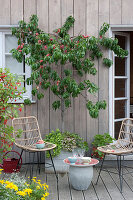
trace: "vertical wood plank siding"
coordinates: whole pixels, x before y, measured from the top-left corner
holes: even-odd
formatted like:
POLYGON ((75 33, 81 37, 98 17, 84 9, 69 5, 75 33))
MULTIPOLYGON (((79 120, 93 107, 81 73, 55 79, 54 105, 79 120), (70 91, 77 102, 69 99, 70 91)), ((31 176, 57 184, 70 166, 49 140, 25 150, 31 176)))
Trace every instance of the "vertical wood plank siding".
MULTIPOLYGON (((106 110, 101 110, 99 113, 99 133, 101 134, 108 131, 108 113, 109 115, 108 108, 108 96, 109 90, 108 86, 109 74, 109 69, 106 67, 102 66, 102 62, 100 59, 99 64, 98 74, 99 78, 99 84, 98 84, 100 89, 99 92, 99 100, 106 100, 107 104, 107 106, 106 110)), ((110 23, 109 22, 109 0, 99 0, 99 30, 100 28, 104 22, 110 23)), ((107 57, 109 53, 105 51, 103 56, 107 57)))
MULTIPOLYGON (((62 18, 61 13, 61 1, 59 0, 49 0, 49 32, 52 33, 57 27, 61 27, 61 22, 62 18)), ((49 117, 50 123, 50 132, 52 129, 56 130, 57 128, 61 129, 61 111, 59 110, 54 111, 52 108, 52 103, 56 100, 58 100, 58 98, 54 96, 54 95, 50 90, 50 97, 49 95, 50 103, 50 119, 49 117)), ((60 66, 57 66, 59 67, 53 65, 54 69, 60 72, 60 66)))
MULTIPOLYGON (((98 37, 98 5, 98 0, 92 1, 93 0, 88 0, 87 3, 86 23, 86 29, 87 35, 93 35, 97 37, 98 37)), ((98 119, 92 119, 90 116, 88 110, 87 112, 87 129, 86 133, 87 141, 89 144, 92 141, 95 134, 98 134, 99 129, 98 128, 98 119)), ((96 76, 88 75, 87 74, 87 79, 89 79, 93 82, 98 85, 98 72, 97 72, 96 76)), ((87 99, 89 99, 94 102, 97 102, 98 100, 98 94, 94 95, 96 96, 89 94, 91 93, 87 93, 87 99)), ((97 70, 98 71, 98 61, 95 61, 95 66, 97 70)))
MULTIPOLYGON (((86 107, 86 103, 84 97, 80 95, 80 96, 76 98, 74 104, 75 102, 74 109, 74 117, 75 125, 74 130, 75 132, 80 134, 82 137, 86 139, 86 119, 86 111, 87 113, 86 107)), ((78 35, 79 34, 86 34, 86 0, 81 0, 83 1, 78 0, 74 0, 74 17, 76 20, 75 19, 74 30, 74 36, 78 35)), ((82 81, 84 77, 85 79, 85 75, 82 77, 77 77, 77 73, 78 72, 74 71, 74 76, 77 82, 78 82, 78 78, 81 82, 82 81)), ((87 94, 83 93, 84 96, 87 94)))
MULTIPOLYGON (((44 96, 44 99, 41 99, 38 103, 38 121, 42 123, 38 124, 40 125, 40 129, 41 133, 48 133, 49 131, 49 91, 47 91, 44 96)), ((48 20, 48 0, 38 0, 37 3, 37 15, 39 18, 39 27, 47 32, 48 32, 48 25, 49 27, 48 20)))
MULTIPOLYGON (((18 0, 0 0, 0 25, 6 25, 17 24, 18 21, 22 19, 28 21, 30 16, 33 14, 37 14, 39 18, 39 25, 43 30, 47 32, 51 32, 62 25, 67 17, 70 15, 74 16, 75 22, 74 28, 70 31, 70 35, 85 34, 98 36, 98 32, 101 25, 105 22, 112 24, 133 24, 133 1, 131 0, 75 0, 18 0)), ((99 119, 92 119, 89 114, 85 107, 85 101, 82 97, 78 97, 73 103, 72 107, 68 109, 65 113, 65 129, 69 131, 74 131, 82 136, 90 143, 94 135, 98 133, 103 133, 108 131, 109 118, 108 117, 108 111, 109 107, 104 111, 100 111, 99 119)), ((26 105, 23 115, 27 116, 30 115, 34 115, 38 117, 40 128, 43 136, 50 131, 57 128, 61 128, 61 111, 53 111, 51 105, 52 101, 53 103, 54 97, 49 90, 45 95, 45 99, 38 101, 30 107, 26 105)), ((109 88, 108 87, 109 71, 106 67, 102 66, 102 62, 95 62, 98 72, 95 77, 89 75, 88 77, 97 84, 100 89, 99 92, 95 98, 89 94, 87 94, 87 98, 95 102, 98 100, 106 99, 108 105, 109 88)), ((74 76, 76 77, 76 72, 74 72, 74 76)), ((105 54, 107 57, 108 53, 105 54)))
MULTIPOLYGON (((67 130, 68 130, 68 126, 69 127, 69 131, 73 132, 74 130, 74 105, 72 101, 72 106, 66 110, 65 109, 64 118, 64 129, 67 130)), ((61 0, 61 7, 62 19, 61 24, 65 24, 64 23, 67 17, 71 15, 72 17, 73 15, 73 0, 61 0)), ((74 28, 70 29, 69 33, 72 37, 73 35, 73 29, 74 28)), ((67 68, 72 69, 71 65, 69 64, 67 64, 66 67, 69 67, 67 68)))

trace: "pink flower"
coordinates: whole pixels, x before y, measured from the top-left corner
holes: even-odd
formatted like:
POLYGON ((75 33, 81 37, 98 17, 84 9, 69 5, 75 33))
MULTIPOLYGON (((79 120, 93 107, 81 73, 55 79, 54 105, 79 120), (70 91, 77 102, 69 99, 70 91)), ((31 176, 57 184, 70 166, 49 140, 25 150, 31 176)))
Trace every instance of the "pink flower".
POLYGON ((40 60, 40 63, 44 62, 42 61, 44 60, 40 60))
POLYGON ((36 36, 40 35, 38 34, 40 33, 36 33, 36 36))
POLYGON ((20 45, 18 45, 18 48, 20 48, 20 45))
POLYGON ((19 52, 22 52, 22 50, 19 50, 19 52))
POLYGON ((50 38, 50 41, 53 41, 53 38, 50 38))
POLYGON ((46 55, 47 57, 51 55, 49 54, 46 55))
POLYGON ((40 68, 43 69, 43 65, 40 65, 40 68))
POLYGON ((60 33, 60 29, 59 30, 58 28, 57 33, 60 33))
POLYGON ((60 81, 58 79, 57 83, 57 87, 59 85, 60 81))
POLYGON ((47 46, 44 46, 44 49, 47 49, 47 46))
POLYGON ((64 47, 64 45, 62 45, 61 44, 60 49, 63 49, 64 47))
POLYGON ((40 40, 38 40, 38 42, 40 45, 42 41, 40 40))
POLYGON ((84 38, 88 38, 89 36, 88 35, 84 36, 86 35, 83 35, 84 38))

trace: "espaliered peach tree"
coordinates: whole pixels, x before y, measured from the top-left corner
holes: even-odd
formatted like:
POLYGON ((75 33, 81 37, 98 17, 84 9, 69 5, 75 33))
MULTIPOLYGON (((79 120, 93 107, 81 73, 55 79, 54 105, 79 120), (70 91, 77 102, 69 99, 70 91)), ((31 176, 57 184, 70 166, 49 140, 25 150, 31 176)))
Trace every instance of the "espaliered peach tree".
MULTIPOLYGON (((124 57, 129 53, 118 46, 118 40, 116 39, 106 37, 105 34, 109 28, 108 24, 104 23, 99 32, 99 37, 97 38, 93 36, 85 35, 80 35, 72 37, 68 34, 68 30, 74 25, 74 18, 70 15, 66 20, 66 21, 62 27, 55 30, 53 34, 49 34, 39 29, 38 24, 38 19, 36 15, 32 15, 28 24, 23 21, 19 21, 19 28, 12 28, 12 34, 18 38, 18 48, 11 51, 14 58, 16 58, 18 62, 22 62, 22 61, 25 56, 25 63, 30 66, 32 70, 31 77, 27 79, 27 84, 32 84, 36 85, 32 90, 32 95, 37 95, 37 98, 40 99, 44 97, 46 90, 50 89, 54 95, 58 97, 58 100, 54 101, 52 104, 53 109, 59 109, 61 106, 62 116, 62 131, 64 128, 64 109, 70 107, 72 99, 79 96, 84 91, 91 93, 96 93, 98 89, 97 85, 86 78, 80 82, 81 78, 77 81, 78 77, 88 77, 82 75, 89 74, 95 77, 97 71, 94 65, 94 59, 102 59, 104 65, 108 67, 112 66, 112 61, 110 59, 103 57, 103 49, 112 50, 117 56, 124 57), (76 80, 73 74, 73 70, 76 70, 77 74, 76 80), (40 92, 42 88, 45 92, 40 92), (70 66, 65 64, 70 63, 70 66)), ((97 118, 100 109, 106 109, 106 103, 104 100, 93 103, 93 102, 89 100, 86 102, 86 106, 89 111, 91 117, 97 118)))

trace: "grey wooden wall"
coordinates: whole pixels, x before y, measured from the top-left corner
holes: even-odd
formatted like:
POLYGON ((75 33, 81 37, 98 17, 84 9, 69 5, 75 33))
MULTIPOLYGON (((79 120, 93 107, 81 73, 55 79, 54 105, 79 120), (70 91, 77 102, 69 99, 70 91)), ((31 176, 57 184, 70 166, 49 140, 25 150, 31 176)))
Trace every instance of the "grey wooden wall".
MULTIPOLYGON (((33 14, 37 14, 39 18, 39 25, 43 30, 47 32, 51 32, 56 28, 60 27, 64 22, 66 18, 70 15, 74 16, 75 20, 75 24, 73 28, 70 33, 72 35, 76 35, 80 33, 85 34, 93 35, 97 36, 100 26, 105 22, 112 24, 133 24, 133 0, 4 0, 0 0, 0 25, 8 25, 17 24, 19 20, 23 20, 28 21, 30 16, 33 14)), ((104 111, 100 111, 99 118, 95 119, 90 118, 88 111, 86 109, 85 102, 82 96, 73 101, 73 106, 66 111, 65 116, 65 129, 71 131, 77 132, 83 137, 90 143, 94 135, 98 133, 103 133, 108 131, 109 118, 108 113, 108 108, 104 111)), ((61 128, 61 114, 60 110, 56 112, 52 110, 51 103, 54 97, 50 92, 47 92, 44 99, 37 102, 31 106, 25 106, 23 116, 33 115, 37 116, 42 134, 43 135, 47 133, 52 129, 61 128)), ((108 102, 109 89, 108 86, 108 69, 102 66, 101 62, 96 62, 96 67, 98 71, 97 76, 93 77, 88 77, 98 85, 100 89, 98 94, 94 97, 87 93, 87 98, 95 101, 104 99, 108 102)))

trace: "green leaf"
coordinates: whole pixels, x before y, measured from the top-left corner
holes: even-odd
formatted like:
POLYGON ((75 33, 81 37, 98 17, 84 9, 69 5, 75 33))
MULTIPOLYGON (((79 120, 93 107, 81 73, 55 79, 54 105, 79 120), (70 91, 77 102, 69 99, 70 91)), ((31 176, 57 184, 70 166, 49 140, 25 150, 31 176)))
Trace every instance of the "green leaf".
POLYGON ((39 100, 44 97, 44 94, 40 93, 39 94, 38 92, 37 97, 39 100))
POLYGON ((60 101, 55 101, 54 103, 53 101, 52 108, 55 110, 60 108, 60 101))

